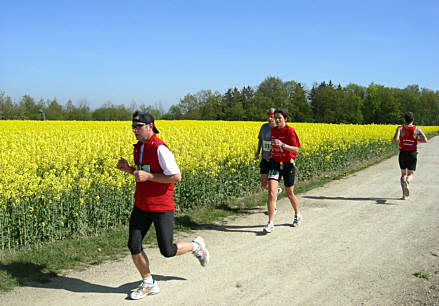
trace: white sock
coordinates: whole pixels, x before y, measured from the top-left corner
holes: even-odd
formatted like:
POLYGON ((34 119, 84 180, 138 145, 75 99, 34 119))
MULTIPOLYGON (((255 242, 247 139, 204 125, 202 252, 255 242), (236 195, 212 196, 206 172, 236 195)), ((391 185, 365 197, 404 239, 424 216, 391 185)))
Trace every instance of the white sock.
POLYGON ((194 242, 192 242, 193 248, 192 247, 192 252, 196 252, 200 249, 200 245, 198 243, 194 242))
POLYGON ((143 279, 143 282, 149 284, 153 284, 154 280, 153 280, 152 276, 148 277, 147 277, 143 279))

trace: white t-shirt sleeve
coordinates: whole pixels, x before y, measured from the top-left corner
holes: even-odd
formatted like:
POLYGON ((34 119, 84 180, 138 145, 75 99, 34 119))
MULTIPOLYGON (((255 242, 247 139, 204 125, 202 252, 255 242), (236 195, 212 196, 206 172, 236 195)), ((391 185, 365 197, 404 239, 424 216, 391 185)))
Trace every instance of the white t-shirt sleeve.
POLYGON ((168 175, 172 175, 181 173, 180 172, 180 170, 171 151, 164 145, 160 145, 157 151, 159 163, 161 167, 163 170, 163 174, 168 175))

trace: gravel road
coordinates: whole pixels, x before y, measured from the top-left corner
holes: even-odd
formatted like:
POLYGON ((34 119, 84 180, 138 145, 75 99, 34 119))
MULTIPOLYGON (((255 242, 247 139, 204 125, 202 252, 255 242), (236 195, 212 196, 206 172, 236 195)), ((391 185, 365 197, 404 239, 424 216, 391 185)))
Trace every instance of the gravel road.
POLYGON ((427 144, 420 145, 415 181, 410 186, 410 200, 400 200, 399 170, 396 156, 356 173, 298 196, 304 218, 301 226, 297 228, 290 227, 293 211, 287 199, 281 199, 278 204, 279 211, 275 219, 276 229, 270 234, 262 236, 261 231, 267 220, 263 207, 255 209, 246 216, 230 218, 225 224, 212 225, 190 235, 180 234, 178 238, 190 239, 199 234, 206 238, 212 261, 204 269, 191 254, 165 259, 155 247, 147 249, 153 274, 161 289, 161 293, 138 301, 126 300, 127 292, 137 286, 140 278, 129 256, 119 261, 92 267, 84 271, 70 272, 46 284, 31 283, 0 296, 1 305, 217 305, 407 305, 416 304, 439 305, 439 137, 435 137, 427 144), (417 272, 425 273, 429 279, 414 277, 417 272))

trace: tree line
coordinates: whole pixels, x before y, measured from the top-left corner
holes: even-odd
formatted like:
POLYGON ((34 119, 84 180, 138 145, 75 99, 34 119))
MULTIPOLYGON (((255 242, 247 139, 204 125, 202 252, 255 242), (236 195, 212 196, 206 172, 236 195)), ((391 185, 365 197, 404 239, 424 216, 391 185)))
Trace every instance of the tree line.
POLYGON ((195 94, 188 94, 176 105, 171 107, 166 115, 167 119, 222 120, 244 120, 257 121, 266 120, 266 110, 272 107, 285 109, 290 116, 290 121, 295 122, 370 124, 396 124, 402 122, 402 114, 408 111, 415 113, 416 123, 420 125, 439 125, 439 91, 434 91, 424 88, 420 89, 418 85, 410 85, 403 89, 387 87, 373 83, 366 87, 351 83, 344 87, 339 84, 335 86, 331 81, 313 85, 308 91, 303 84, 293 81, 283 81, 276 77, 268 77, 255 88, 248 86, 238 90, 237 88, 229 89, 223 94, 206 90, 202 90, 195 94))
POLYGON ((291 122, 345 123, 360 124, 394 124, 401 123, 403 112, 410 111, 414 113, 416 123, 420 125, 439 125, 439 91, 434 91, 414 85, 410 85, 403 89, 397 88, 390 88, 373 83, 366 87, 351 83, 344 87, 334 84, 330 81, 313 84, 312 88, 308 90, 303 84, 293 81, 284 81, 276 77, 268 77, 256 87, 245 86, 240 90, 236 88, 230 88, 223 94, 218 91, 202 90, 194 94, 189 93, 165 112, 161 104, 137 106, 133 101, 130 106, 114 105, 110 102, 92 111, 84 99, 75 106, 70 99, 65 106, 61 106, 55 99, 35 102, 30 96, 26 95, 17 103, 12 102, 11 98, 0 92, 0 119, 59 120, 131 120, 131 113, 137 109, 151 113, 156 119, 179 120, 215 120, 238 121, 266 121, 266 110, 272 107, 285 109, 289 113, 291 122))
POLYGON ((148 112, 156 118, 160 118, 165 112, 163 106, 159 103, 152 106, 143 104, 138 105, 133 101, 129 106, 121 105, 115 105, 110 102, 105 103, 104 105, 92 111, 85 99, 80 100, 75 106, 70 99, 64 106, 59 104, 56 98, 52 100, 40 100, 36 102, 33 98, 28 95, 24 95, 18 103, 13 102, 9 96, 6 96, 4 92, 0 92, 0 120, 59 120, 96 121, 128 121, 132 119, 132 114, 136 109, 144 112, 148 112))

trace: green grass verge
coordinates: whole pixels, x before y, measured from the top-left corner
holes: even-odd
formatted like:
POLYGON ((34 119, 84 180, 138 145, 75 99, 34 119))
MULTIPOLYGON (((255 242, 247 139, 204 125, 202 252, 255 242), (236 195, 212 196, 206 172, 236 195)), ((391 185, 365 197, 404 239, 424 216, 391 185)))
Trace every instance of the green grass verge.
MULTIPOLYGON (((121 226, 96 236, 88 237, 77 237, 49 243, 42 243, 15 251, 3 251, 0 255, 0 292, 5 292, 30 282, 49 282, 51 278, 73 269, 84 269, 91 265, 96 265, 108 261, 116 260, 129 255, 127 247, 128 230, 126 226, 121 226)), ((220 203, 215 206, 206 206, 175 216, 175 231, 190 231, 212 225, 219 222, 224 222, 225 217, 238 216, 254 213, 254 208, 265 205, 267 195, 264 190, 226 203, 220 203)), ((397 153, 396 152, 365 162, 357 163, 339 171, 328 173, 324 176, 304 182, 298 182, 295 190, 297 194, 305 192, 313 188, 321 186, 332 180, 340 178, 390 157, 397 153)), ((144 244, 155 243, 155 234, 151 231, 144 240, 144 244)))

